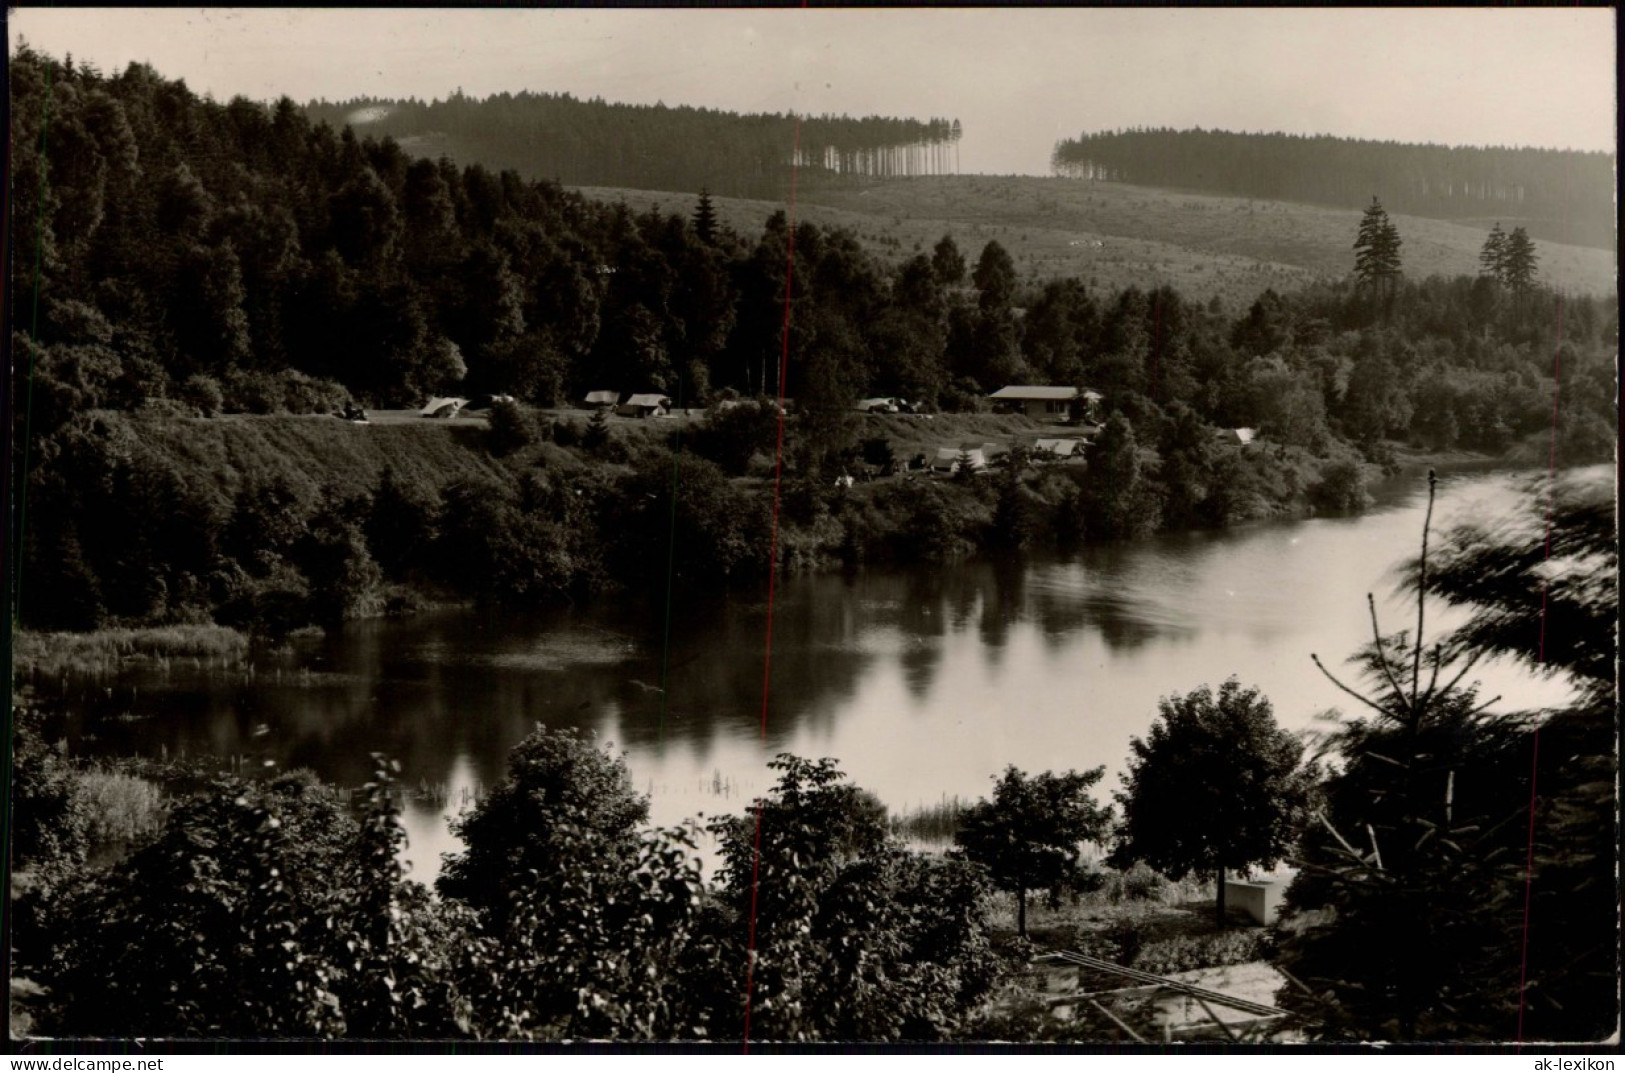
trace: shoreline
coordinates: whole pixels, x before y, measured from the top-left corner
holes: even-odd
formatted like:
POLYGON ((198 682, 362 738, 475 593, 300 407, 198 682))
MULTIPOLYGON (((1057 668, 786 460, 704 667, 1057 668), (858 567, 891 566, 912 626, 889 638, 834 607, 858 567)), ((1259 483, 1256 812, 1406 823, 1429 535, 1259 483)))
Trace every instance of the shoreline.
MULTIPOLYGON (((14 700, 19 689, 39 680, 75 674, 97 676, 116 674, 132 663, 188 662, 200 666, 245 667, 252 654, 289 655, 298 640, 326 635, 336 624, 305 624, 274 640, 219 623, 193 623, 144 626, 116 626, 87 631, 50 631, 17 627, 11 639, 11 670, 14 700)), ((1394 464, 1386 470, 1375 463, 1361 463, 1368 483, 1438 467, 1475 469, 1533 466, 1528 444, 1517 445, 1498 455, 1458 449, 1439 451, 1389 442, 1394 464)), ((783 541, 781 571, 784 575, 806 575, 889 563, 888 556, 855 555, 814 528, 790 526, 783 541)), ((1262 513, 1234 520, 1224 526, 1180 526, 1128 537, 1084 539, 1078 545, 1137 542, 1155 534, 1221 530, 1260 521, 1303 519, 1319 514, 1312 504, 1277 502, 1262 513)), ((423 613, 476 606, 477 600, 446 598, 433 587, 409 592, 405 605, 344 621, 365 621, 413 617, 423 613)), ((1012 552, 978 542, 937 566, 1009 556, 1012 552)), ((962 487, 951 478, 917 480, 920 486, 957 490, 962 487)), ((964 489, 970 499, 980 500, 974 489, 998 478, 996 474, 976 477, 983 484, 964 489)), ((884 478, 863 488, 882 491, 895 482, 884 478)), ((876 491, 853 497, 860 505, 871 501, 876 491)))

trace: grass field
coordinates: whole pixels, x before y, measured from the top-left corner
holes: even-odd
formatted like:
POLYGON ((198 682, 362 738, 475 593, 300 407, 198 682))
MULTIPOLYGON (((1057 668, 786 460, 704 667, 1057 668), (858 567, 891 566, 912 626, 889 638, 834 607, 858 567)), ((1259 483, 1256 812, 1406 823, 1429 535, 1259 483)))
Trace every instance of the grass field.
MULTIPOLYGON (((800 190, 795 211, 796 219, 849 229, 883 262, 898 263, 950 233, 972 261, 988 240, 997 240, 1008 249, 1020 271, 1034 279, 1074 276, 1105 290, 1170 283, 1189 297, 1205 300, 1216 295, 1232 306, 1248 303, 1265 288, 1288 289, 1319 277, 1343 277, 1351 271, 1359 211, 1301 204, 1222 197, 1155 188, 1054 178, 975 176, 928 177, 841 184, 800 190)), ((1402 236, 1405 271, 1411 276, 1475 274, 1487 228, 1407 216, 1392 217, 1402 236)), ((1600 294, 1613 290, 1615 254, 1607 250, 1538 242, 1541 279, 1563 289, 1600 294)), ((626 202, 632 209, 691 213, 694 194, 591 187, 579 189, 590 197, 626 202)), ((786 207, 772 201, 713 198, 721 222, 753 238, 769 215, 786 207)))
POLYGON ((250 478, 271 479, 279 476, 311 492, 327 486, 343 497, 371 492, 386 465, 410 483, 427 488, 439 488, 452 481, 503 476, 503 467, 484 450, 487 422, 481 419, 432 420, 403 415, 393 420, 387 410, 363 426, 322 415, 231 415, 209 418, 157 419, 107 410, 98 415, 114 436, 133 451, 162 460, 214 500, 224 515, 238 491, 250 478))

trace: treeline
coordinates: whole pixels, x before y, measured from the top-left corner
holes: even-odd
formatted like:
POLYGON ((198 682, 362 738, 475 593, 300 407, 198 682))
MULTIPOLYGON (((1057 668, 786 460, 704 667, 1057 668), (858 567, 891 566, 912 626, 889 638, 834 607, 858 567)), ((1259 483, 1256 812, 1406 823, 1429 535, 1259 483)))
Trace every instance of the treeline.
POLYGON ((956 147, 963 130, 958 120, 932 118, 925 121, 887 117, 806 116, 799 123, 789 114, 744 114, 689 106, 633 105, 547 93, 503 93, 477 100, 457 91, 446 99, 429 101, 361 98, 339 102, 311 101, 302 110, 313 120, 339 129, 352 125, 363 135, 395 138, 418 155, 440 155, 572 186, 606 186, 666 190, 710 190, 722 196, 778 199, 786 195, 791 167, 815 173, 885 177, 949 174, 957 171, 956 147))
POLYGON ((1196 129, 1137 129, 1088 133, 1056 143, 1051 164, 1057 174, 1265 199, 1294 200, 1359 209, 1375 194, 1393 211, 1417 216, 1484 223, 1499 219, 1523 225, 1535 238, 1612 249, 1616 241, 1614 157, 1609 153, 1506 147, 1459 147, 1284 134, 1248 134, 1196 129))

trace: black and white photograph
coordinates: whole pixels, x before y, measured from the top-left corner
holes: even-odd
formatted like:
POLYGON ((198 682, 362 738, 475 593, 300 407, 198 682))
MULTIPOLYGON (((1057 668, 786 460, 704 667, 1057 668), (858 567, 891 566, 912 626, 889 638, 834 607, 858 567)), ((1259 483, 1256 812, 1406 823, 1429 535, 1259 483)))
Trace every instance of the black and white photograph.
POLYGON ((1618 792, 1618 292, 1616 12, 1611 8, 106 8, 25 6, 8 9, 6 646, 10 669, 6 926, 12 1049, 46 1055, 96 1045, 254 1047, 681 1048, 720 1054, 831 1049, 1213 1053, 1618 1047, 1621 1023, 1618 792))

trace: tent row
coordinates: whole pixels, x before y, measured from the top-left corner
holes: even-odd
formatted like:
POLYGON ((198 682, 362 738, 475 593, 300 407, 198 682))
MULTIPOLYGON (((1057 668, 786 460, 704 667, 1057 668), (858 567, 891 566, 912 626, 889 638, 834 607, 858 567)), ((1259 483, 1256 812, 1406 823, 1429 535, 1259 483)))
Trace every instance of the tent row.
POLYGON ((673 399, 662 393, 631 393, 622 399, 621 393, 609 390, 595 390, 587 393, 582 403, 588 409, 609 410, 620 416, 645 418, 664 416, 670 413, 673 399))
MULTIPOLYGON (((1011 453, 1011 446, 1002 443, 982 442, 940 447, 931 463, 931 470, 935 473, 953 475, 965 464, 972 470, 978 471, 1005 461, 1011 453)), ((1066 461, 1083 457, 1084 441, 1074 438, 1040 438, 1031 445, 1033 461, 1066 461)))

